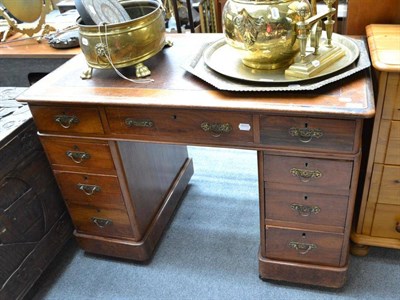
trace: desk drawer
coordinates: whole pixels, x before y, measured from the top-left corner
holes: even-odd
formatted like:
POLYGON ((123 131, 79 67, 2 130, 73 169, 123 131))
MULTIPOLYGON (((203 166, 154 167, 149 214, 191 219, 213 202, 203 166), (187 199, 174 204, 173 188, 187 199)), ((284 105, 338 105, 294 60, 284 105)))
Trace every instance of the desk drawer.
POLYGON ((62 107, 32 106, 30 106, 31 111, 37 127, 40 132, 78 133, 104 134, 103 128, 97 108, 62 107))
POLYGON ((341 234, 328 233, 315 231, 306 231, 280 228, 278 227, 266 226, 266 257, 273 259, 288 261, 293 261, 307 263, 334 266, 339 266, 340 262, 343 240, 343 235, 341 234))
POLYGON ((202 110, 194 111, 167 109, 129 108, 106 108, 106 112, 110 128, 113 134, 124 134, 135 136, 145 137, 152 140, 192 142, 194 143, 205 142, 239 145, 245 145, 253 143, 254 139, 253 134, 252 115, 244 113, 232 113, 201 111, 202 110))
POLYGON ((352 174, 353 162, 351 161, 323 159, 318 159, 306 157, 296 157, 273 155, 264 154, 264 180, 271 183, 282 183, 288 186, 294 185, 308 187, 312 186, 323 189, 327 194, 329 189, 349 191, 352 174))
POLYGON ((62 192, 64 199, 67 203, 75 203, 85 205, 89 205, 100 208, 112 208, 125 210, 125 208, 117 177, 113 176, 76 173, 57 171, 54 172, 62 192))
POLYGON ((260 137, 261 143, 273 147, 278 147, 290 149, 318 149, 324 151, 354 152, 359 150, 355 146, 356 124, 355 120, 340 120, 296 117, 272 116, 266 116, 260 118, 260 137))
POLYGON ((133 233, 129 219, 129 218, 126 212, 122 210, 110 209, 101 209, 88 206, 69 204, 68 207, 72 220, 77 231, 93 235, 116 237, 133 237, 133 233))
POLYGON ((348 200, 348 196, 333 195, 314 193, 297 192, 270 188, 266 185, 265 194, 265 213, 266 219, 283 221, 284 222, 291 222, 304 223, 316 225, 324 225, 337 227, 343 232, 345 224, 347 212, 348 200))
POLYGON ((88 140, 74 139, 66 139, 45 137, 41 137, 41 141, 46 151, 48 158, 53 166, 70 166, 72 167, 105 170, 114 170, 114 165, 109 146, 107 142, 98 142, 100 141, 93 142, 88 140))

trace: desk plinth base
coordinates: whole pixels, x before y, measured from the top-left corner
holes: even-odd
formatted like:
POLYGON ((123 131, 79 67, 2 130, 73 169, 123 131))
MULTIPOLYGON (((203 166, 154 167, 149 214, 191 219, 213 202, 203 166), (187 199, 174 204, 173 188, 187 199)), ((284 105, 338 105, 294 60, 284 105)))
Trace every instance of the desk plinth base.
POLYGON ((152 255, 162 234, 167 227, 176 210, 190 179, 194 172, 192 159, 187 159, 181 170, 177 176, 169 192, 166 196, 162 205, 157 213, 144 237, 141 241, 134 241, 126 239, 113 238, 97 236, 85 234, 75 231, 74 234, 80 246, 83 250, 91 253, 140 261, 146 261, 152 258, 152 255))
POLYGON ((306 284, 320 286, 335 288, 339 288, 343 286, 346 280, 348 265, 341 267, 332 267, 326 266, 305 264, 293 262, 274 260, 263 257, 259 254, 259 274, 261 279, 282 281, 306 284))

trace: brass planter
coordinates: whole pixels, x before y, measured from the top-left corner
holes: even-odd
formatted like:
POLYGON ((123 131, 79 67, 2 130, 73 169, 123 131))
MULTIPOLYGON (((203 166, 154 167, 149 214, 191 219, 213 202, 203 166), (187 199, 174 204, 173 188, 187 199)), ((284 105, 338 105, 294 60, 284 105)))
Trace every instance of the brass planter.
MULTIPOLYGON (((76 21, 79 28, 79 40, 82 51, 90 68, 82 77, 87 78, 91 78, 91 68, 103 69, 120 68, 139 64, 143 67, 140 63, 148 59, 158 53, 166 45, 165 36, 165 25, 162 10, 159 2, 152 0, 121 1, 121 3, 124 7, 131 18, 129 21, 114 24, 90 25, 85 25, 80 18, 76 21)), ((137 70, 136 77, 143 77, 150 74, 150 70, 137 70)))
POLYGON ((228 45, 229 45, 237 50, 244 64, 250 68, 271 70, 285 67, 292 63, 295 56, 299 51, 299 44, 296 38, 296 23, 299 19, 298 10, 298 5, 303 5, 307 13, 307 17, 311 15, 311 7, 308 1, 278 0, 228 0, 223 11, 223 21, 225 38, 228 45))

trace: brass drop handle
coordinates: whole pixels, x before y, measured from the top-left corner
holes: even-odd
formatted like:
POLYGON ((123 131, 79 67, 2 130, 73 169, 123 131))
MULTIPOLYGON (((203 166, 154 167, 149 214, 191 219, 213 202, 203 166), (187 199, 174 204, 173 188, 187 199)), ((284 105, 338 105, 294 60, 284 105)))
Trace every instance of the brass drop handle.
POLYGON ((289 247, 294 249, 298 251, 300 254, 304 255, 308 253, 308 252, 312 250, 317 249, 317 245, 312 243, 311 244, 307 243, 303 243, 292 241, 290 242, 289 243, 289 247))
POLYGON ((319 206, 313 206, 303 205, 294 203, 292 204, 291 205, 291 209, 295 211, 300 215, 306 217, 311 215, 312 214, 318 214, 321 210, 319 206))
POLYGON ((99 186, 95 185, 90 185, 78 183, 77 186, 79 190, 83 191, 86 195, 90 196, 94 194, 96 192, 100 192, 101 190, 101 188, 99 186))
POLYGON ((91 219, 93 223, 95 223, 99 228, 103 228, 107 226, 112 225, 112 220, 100 218, 92 217, 91 219))
POLYGON ((154 127, 154 123, 152 120, 146 119, 140 119, 126 118, 125 121, 125 125, 128 127, 142 127, 149 128, 154 127))
POLYGON ((399 234, 400 232, 400 222, 397 222, 396 225, 395 229, 399 234))
POLYGON ((85 152, 75 151, 68 150, 65 154, 66 154, 67 158, 68 157, 74 162, 78 164, 82 163, 85 159, 86 160, 90 159, 90 154, 85 152))
POLYGON ((295 128, 293 127, 289 129, 289 135, 290 135, 294 137, 298 137, 298 140, 304 143, 308 143, 309 142, 314 138, 320 138, 323 136, 323 132, 321 129, 315 128, 295 128))
POLYGON ((323 175, 322 174, 319 170, 309 170, 294 168, 293 167, 290 171, 291 174, 296 177, 299 177, 302 182, 308 182, 313 178, 319 178, 323 175))
POLYGON ((74 115, 70 116, 64 114, 62 115, 57 115, 54 117, 54 121, 66 129, 70 128, 73 124, 75 124, 79 123, 79 119, 75 116, 74 115))
POLYGON ((230 133, 232 130, 232 125, 228 123, 214 123, 203 122, 200 126, 203 131, 206 132, 210 132, 212 136, 217 137, 221 136, 221 134, 228 133, 230 133))

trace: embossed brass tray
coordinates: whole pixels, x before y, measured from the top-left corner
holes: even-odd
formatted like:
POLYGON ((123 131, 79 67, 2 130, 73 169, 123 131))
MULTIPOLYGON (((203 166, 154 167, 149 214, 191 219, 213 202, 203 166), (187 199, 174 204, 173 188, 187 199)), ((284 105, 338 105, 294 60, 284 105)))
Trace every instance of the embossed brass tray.
MULTIPOLYGON (((340 39, 349 53, 345 59, 347 62, 339 67, 332 66, 327 69, 316 76, 308 79, 301 79, 297 78, 283 79, 284 70, 270 71, 252 70, 251 72, 264 74, 259 79, 250 75, 250 67, 246 70, 248 77, 244 78, 240 75, 232 75, 232 73, 224 71, 219 72, 210 67, 210 59, 215 59, 213 52, 226 44, 223 39, 214 40, 207 43, 185 61, 182 67, 187 71, 215 87, 220 90, 233 91, 301 91, 314 90, 326 85, 343 79, 370 67, 370 61, 364 40, 357 40, 346 37, 335 35, 334 39, 337 41, 340 39), (209 64, 205 60, 207 59, 209 64)), ((222 68, 221 65, 227 68, 247 68, 241 62, 238 56, 231 58, 226 56, 220 59, 217 66, 213 65, 216 68, 222 68)))
POLYGON ((356 43, 352 40, 346 37, 334 33, 333 38, 333 45, 339 45, 345 52, 345 56, 317 74, 309 78, 300 78, 285 76, 285 69, 283 68, 275 70, 265 70, 255 69, 248 67, 243 64, 237 51, 226 43, 225 39, 219 40, 209 46, 204 52, 204 61, 208 67, 221 74, 232 78, 254 82, 270 82, 283 83, 296 82, 318 78, 338 71, 352 64, 359 56, 359 49, 356 43))

